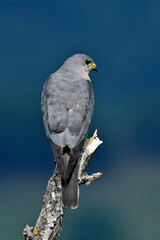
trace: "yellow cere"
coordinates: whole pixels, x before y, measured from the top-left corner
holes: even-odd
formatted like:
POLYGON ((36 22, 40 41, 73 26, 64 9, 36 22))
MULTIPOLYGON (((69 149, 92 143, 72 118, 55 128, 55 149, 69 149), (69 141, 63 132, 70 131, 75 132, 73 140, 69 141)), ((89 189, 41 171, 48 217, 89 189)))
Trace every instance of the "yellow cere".
POLYGON ((93 65, 94 69, 96 66, 96 64, 94 62, 93 65))

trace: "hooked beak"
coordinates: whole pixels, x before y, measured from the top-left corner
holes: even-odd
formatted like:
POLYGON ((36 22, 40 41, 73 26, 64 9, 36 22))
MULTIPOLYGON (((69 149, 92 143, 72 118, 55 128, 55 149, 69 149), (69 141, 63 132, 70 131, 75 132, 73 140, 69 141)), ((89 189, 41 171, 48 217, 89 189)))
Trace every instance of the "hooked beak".
POLYGON ((91 65, 91 70, 96 71, 97 73, 98 70, 95 63, 93 63, 92 67, 91 65))
POLYGON ((94 69, 93 67, 93 71, 96 71, 97 73, 98 70, 96 66, 94 69))

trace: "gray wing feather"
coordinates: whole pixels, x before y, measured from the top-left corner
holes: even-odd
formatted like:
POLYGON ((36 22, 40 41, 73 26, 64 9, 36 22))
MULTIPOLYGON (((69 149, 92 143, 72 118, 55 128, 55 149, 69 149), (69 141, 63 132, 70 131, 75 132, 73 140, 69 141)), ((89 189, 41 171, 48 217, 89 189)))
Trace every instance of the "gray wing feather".
POLYGON ((94 99, 93 90, 91 84, 88 80, 81 78, 73 80, 69 77, 64 79, 60 75, 55 73, 51 75, 47 80, 43 88, 41 101, 43 117, 44 124, 47 136, 52 141, 57 145, 63 147, 67 145, 71 148, 73 148, 79 144, 87 135, 93 112, 94 103, 94 99))

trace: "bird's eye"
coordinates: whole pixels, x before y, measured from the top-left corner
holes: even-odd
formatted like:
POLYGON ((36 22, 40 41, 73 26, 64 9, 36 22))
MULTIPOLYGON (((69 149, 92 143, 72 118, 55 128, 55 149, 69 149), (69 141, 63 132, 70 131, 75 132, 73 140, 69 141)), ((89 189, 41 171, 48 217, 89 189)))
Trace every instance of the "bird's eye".
POLYGON ((91 62, 90 60, 86 60, 85 62, 88 66, 91 62))

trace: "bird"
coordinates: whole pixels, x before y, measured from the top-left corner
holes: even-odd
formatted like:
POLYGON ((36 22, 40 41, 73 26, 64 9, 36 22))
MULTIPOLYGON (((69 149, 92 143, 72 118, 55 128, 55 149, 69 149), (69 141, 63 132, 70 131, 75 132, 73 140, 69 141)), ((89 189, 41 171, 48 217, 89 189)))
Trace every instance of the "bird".
POLYGON ((97 68, 92 58, 84 54, 74 54, 73 56, 69 57, 57 71, 49 76, 45 82, 42 91, 41 100, 41 104, 44 127, 48 138, 49 138, 57 166, 61 176, 62 196, 62 204, 65 209, 74 209, 78 207, 79 196, 78 177, 78 157, 88 133, 94 109, 94 93, 89 73, 93 70, 97 72, 97 68))

